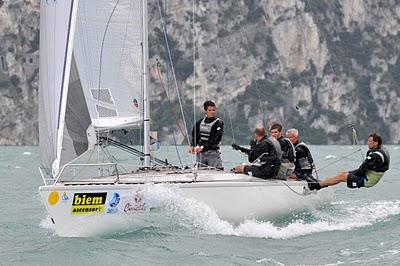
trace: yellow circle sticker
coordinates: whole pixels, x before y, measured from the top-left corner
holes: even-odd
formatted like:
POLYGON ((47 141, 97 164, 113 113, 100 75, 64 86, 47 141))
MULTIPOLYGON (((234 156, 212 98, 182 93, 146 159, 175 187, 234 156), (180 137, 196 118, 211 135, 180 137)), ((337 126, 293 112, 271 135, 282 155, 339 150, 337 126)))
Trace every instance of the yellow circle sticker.
POLYGON ((59 194, 58 192, 54 192, 54 191, 50 193, 48 197, 48 201, 50 205, 54 205, 58 202, 59 198, 59 194))

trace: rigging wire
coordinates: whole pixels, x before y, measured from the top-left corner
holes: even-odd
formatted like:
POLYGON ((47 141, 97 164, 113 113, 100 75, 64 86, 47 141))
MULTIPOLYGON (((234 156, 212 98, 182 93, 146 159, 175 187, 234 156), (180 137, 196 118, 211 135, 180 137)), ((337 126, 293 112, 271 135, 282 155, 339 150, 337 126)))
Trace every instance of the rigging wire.
MULTIPOLYGON (((236 143, 235 138, 234 130, 233 125, 231 112, 230 107, 229 101, 227 104, 227 108, 229 119, 231 129, 232 137, 233 142, 236 143)), ((224 72, 223 81, 223 90, 225 87, 225 74, 224 72)))
POLYGON ((157 0, 157 3, 161 20, 162 27, 163 29, 163 33, 167 49, 169 60, 170 66, 171 64, 171 70, 172 72, 175 85, 176 93, 177 91, 177 96, 180 106, 183 124, 184 124, 186 134, 182 136, 186 139, 186 140, 189 146, 190 146, 190 141, 189 139, 187 126, 185 117, 181 98, 177 81, 176 76, 170 49, 167 35, 166 30, 166 28, 162 14, 161 6, 160 4, 160 0, 157 0))
MULTIPOLYGON (((362 150, 361 149, 361 148, 356 149, 358 150, 353 151, 350 153, 330 163, 329 164, 319 168, 318 171, 320 171, 329 167, 343 160, 348 158, 352 155, 362 150)), ((317 171, 317 169, 314 170, 317 171)))
MULTIPOLYGON (((127 54, 125 54, 126 49, 126 44, 128 36, 128 29, 129 23, 131 19, 133 8, 133 1, 130 1, 129 6, 128 16, 125 22, 122 22, 125 24, 125 28, 123 36, 122 46, 122 50, 120 54, 119 64, 117 74, 118 87, 119 85, 123 79, 120 78, 121 70, 122 66, 124 61, 127 62, 130 60, 127 58, 127 54)), ((134 67, 132 66, 131 66, 132 68, 134 67)), ((134 71, 134 69, 131 70, 134 71)))
MULTIPOLYGON (((333 79, 334 83, 336 79, 336 72, 334 68, 333 67, 333 66, 329 60, 328 63, 332 71, 333 75, 334 75, 333 79)), ((309 1, 310 0, 305 0, 310 9, 312 14, 314 14, 313 8, 312 7, 309 1)), ((315 15, 315 18, 318 23, 318 17, 319 16, 315 15)), ((323 33, 322 30, 321 33, 323 33)), ((327 40, 327 38, 324 39, 327 40)))
MULTIPOLYGON (((197 123, 196 114, 196 47, 197 33, 195 25, 195 11, 196 13, 195 4, 195 0, 192 0, 192 30, 193 46, 192 50, 193 64, 193 144, 195 143, 195 139, 194 139, 197 134, 196 121, 197 123)), ((193 159, 195 155, 193 153, 192 160, 194 161, 193 159)))
MULTIPOLYGON (((289 70, 287 64, 283 64, 282 56, 278 53, 277 54, 277 58, 280 66, 282 66, 283 73, 286 69, 286 75, 289 75, 289 70)), ((292 82, 289 77, 288 79, 287 77, 287 84, 289 85, 290 89, 293 93, 294 90, 294 86, 293 88, 292 82)), ((264 15, 265 20, 267 23, 268 19, 264 13, 264 15)), ((295 108, 297 110, 300 108, 296 105, 295 108)), ((283 74, 285 74, 284 72, 283 74)), ((293 102, 292 103, 293 105, 293 102)))
MULTIPOLYGON (((171 107, 171 109, 175 122, 179 129, 182 135, 184 135, 185 134, 180 124, 173 105, 171 100, 165 87, 164 84, 160 70, 161 66, 160 62, 157 59, 157 63, 156 68, 158 76, 161 86, 165 93, 167 99, 171 107)), ((181 166, 183 166, 181 158, 177 148, 175 136, 174 131, 174 130, 172 127, 173 136, 176 150, 179 161, 181 166)))
MULTIPOLYGON (((234 130, 233 125, 232 118, 229 101, 227 101, 226 105, 227 107, 228 115, 231 129, 232 139, 234 143, 236 143, 235 138, 234 130)), ((223 73, 222 91, 224 91, 226 86, 226 73, 223 62, 221 61, 220 65, 220 69, 222 69, 223 73)), ((222 50, 223 49, 220 40, 220 38, 217 38, 217 47, 222 50)), ((219 23, 217 23, 217 26, 216 26, 219 33, 219 23)), ((230 46, 230 42, 229 41, 228 46, 230 46)))
POLYGON ((97 96, 97 100, 99 103, 99 98, 101 83, 102 68, 103 52, 104 47, 105 39, 108 29, 110 22, 118 5, 120 0, 117 0, 110 15, 106 24, 106 28, 105 28, 102 40, 100 54, 99 68, 98 87, 97 96))
MULTIPOLYGON (((100 100, 101 79, 102 73, 102 69, 103 53, 105 40, 106 36, 111 20, 118 5, 120 0, 117 0, 113 8, 106 24, 105 30, 104 31, 102 40, 101 45, 99 63, 99 75, 98 80, 97 99, 97 104, 99 104, 100 100)), ((97 156, 98 162, 100 159, 100 146, 98 146, 97 156)), ((98 131, 97 133, 97 137, 98 139, 100 134, 98 131)), ((98 112, 97 115, 98 117, 98 112)))
MULTIPOLYGON (((362 148, 360 147, 359 146, 356 150, 334 161, 329 164, 322 167, 318 169, 318 171, 322 170, 331 166, 343 160, 348 158, 352 155, 359 152, 363 161, 362 148)), ((358 138, 356 130, 353 124, 350 124, 349 127, 352 131, 352 142, 353 148, 356 148, 358 145, 358 138)), ((317 169, 314 170, 317 172, 317 169)))
MULTIPOLYGON (((312 18, 316 17, 315 18, 315 19, 318 24, 318 16, 315 14, 314 13, 313 9, 309 1, 310 0, 305 0, 306 4, 309 6, 311 13, 312 18)), ((332 72, 333 76, 333 82, 337 81, 336 80, 336 72, 333 66, 330 61, 329 59, 327 62, 332 72)), ((328 40, 325 35, 323 31, 323 30, 318 31, 319 28, 317 26, 317 30, 321 36, 323 36, 326 41, 328 40)), ((303 30, 303 25, 301 22, 301 27, 303 30)), ((333 89, 333 83, 331 88, 333 89)), ((305 40, 303 38, 303 43, 305 40)), ((335 52, 336 50, 336 45, 335 47, 335 52)), ((304 38, 306 36, 302 37, 304 38)))
MULTIPOLYGON (((180 154, 177 146, 177 142, 176 138, 175 129, 174 127, 169 128, 171 129, 174 144, 175 150, 175 151, 182 169, 183 167, 183 166, 180 154)), ((167 97, 168 98, 170 90, 169 68, 167 63, 166 65, 166 69, 165 73, 166 79, 166 85, 164 90, 165 90, 167 97)), ((163 11, 163 16, 165 20, 166 24, 168 24, 167 9, 168 11, 168 0, 164 0, 163 4, 164 4, 165 7, 163 11)), ((174 108, 170 99, 168 99, 168 100, 172 110, 174 108)), ((162 67, 160 66, 162 65, 158 62, 156 66, 157 67, 157 71, 159 71, 158 66, 162 67)), ((175 121, 179 128, 179 123, 177 119, 175 119, 175 121)), ((176 117, 175 110, 173 110, 174 114, 176 117)), ((159 77, 162 77, 161 73, 160 75, 159 73, 159 77)), ((168 29, 166 27, 166 33, 168 29)))
MULTIPOLYGON (((254 80, 258 98, 259 100, 260 110, 262 118, 262 122, 264 127, 268 127, 267 126, 264 116, 265 118, 265 115, 264 110, 262 104, 260 91, 257 79, 254 80)), ((249 41, 247 36, 243 29, 244 28, 242 20, 239 20, 240 28, 240 33, 242 36, 242 38, 246 40, 245 45, 248 53, 250 54, 249 41)), ((243 11, 239 2, 238 0, 238 4, 240 16, 242 19, 244 18, 243 11)))

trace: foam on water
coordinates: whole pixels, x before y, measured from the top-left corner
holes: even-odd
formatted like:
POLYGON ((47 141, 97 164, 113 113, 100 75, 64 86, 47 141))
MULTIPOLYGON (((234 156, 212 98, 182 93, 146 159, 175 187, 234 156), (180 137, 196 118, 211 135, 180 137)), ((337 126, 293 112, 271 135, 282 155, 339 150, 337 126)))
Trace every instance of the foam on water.
POLYGON ((41 228, 50 230, 54 232, 55 230, 55 225, 51 222, 51 218, 52 217, 48 216, 42 220, 41 221, 39 225, 40 227, 41 228))
POLYGON ((336 157, 338 156, 332 155, 331 154, 326 156, 325 155, 325 160, 334 159, 338 158, 336 157))
POLYGON ((146 193, 160 199, 164 212, 174 219, 179 225, 202 233, 266 238, 285 239, 321 232, 349 230, 366 226, 372 225, 377 222, 384 221, 393 216, 400 214, 400 201, 380 201, 368 203, 364 202, 336 202, 331 206, 335 209, 323 210, 316 210, 311 214, 316 218, 313 222, 308 222, 301 219, 295 220, 284 226, 278 226, 270 221, 266 221, 248 220, 238 225, 234 225, 226 221, 220 219, 215 211, 205 204, 189 198, 184 197, 178 189, 173 189, 161 186, 150 186, 146 189, 146 193))
POLYGON ((264 258, 256 260, 256 263, 263 264, 273 265, 284 266, 285 264, 278 261, 272 258, 264 258))

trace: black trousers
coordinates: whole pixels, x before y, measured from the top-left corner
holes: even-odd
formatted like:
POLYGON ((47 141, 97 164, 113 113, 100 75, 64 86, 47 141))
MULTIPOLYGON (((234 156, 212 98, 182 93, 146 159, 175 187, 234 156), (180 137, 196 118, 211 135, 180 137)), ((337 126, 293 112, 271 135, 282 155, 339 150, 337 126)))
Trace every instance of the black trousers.
POLYGON ((272 179, 276 177, 279 171, 279 169, 280 165, 272 165, 274 166, 268 165, 264 165, 260 166, 256 165, 248 165, 244 167, 244 173, 248 175, 264 179, 272 179))

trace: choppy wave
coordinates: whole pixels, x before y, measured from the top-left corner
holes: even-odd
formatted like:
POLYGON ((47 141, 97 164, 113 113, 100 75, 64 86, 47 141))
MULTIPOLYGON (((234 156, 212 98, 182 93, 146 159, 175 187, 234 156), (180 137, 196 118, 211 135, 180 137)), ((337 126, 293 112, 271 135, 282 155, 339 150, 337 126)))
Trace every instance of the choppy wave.
POLYGON ((292 220, 291 222, 283 226, 276 225, 273 221, 266 221, 248 220, 238 225, 234 225, 226 221, 220 219, 214 210, 205 204, 192 199, 183 197, 179 191, 159 186, 155 186, 148 189, 147 192, 162 200, 166 215, 173 217, 175 221, 181 226, 207 234, 215 234, 278 239, 286 239, 316 233, 334 231, 339 231, 350 230, 367 226, 386 220, 393 216, 400 214, 400 201, 382 201, 372 202, 354 201, 350 202, 342 201, 333 203, 331 208, 315 210, 310 214, 315 218, 310 221, 301 218, 292 220))

